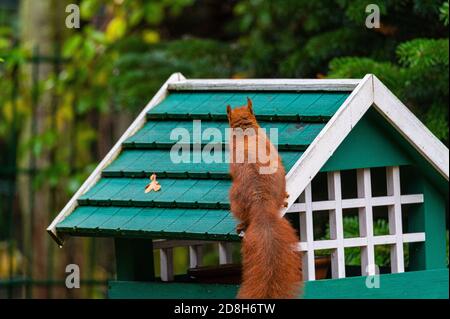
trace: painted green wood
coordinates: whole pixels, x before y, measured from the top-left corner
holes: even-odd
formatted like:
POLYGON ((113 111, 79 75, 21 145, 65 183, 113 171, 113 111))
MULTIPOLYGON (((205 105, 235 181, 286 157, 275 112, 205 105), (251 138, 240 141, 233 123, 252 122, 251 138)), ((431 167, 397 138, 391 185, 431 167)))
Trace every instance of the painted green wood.
POLYGON ((424 203, 419 205, 411 205, 405 209, 408 216, 408 232, 425 232, 426 239, 425 242, 413 243, 409 245, 409 267, 414 270, 433 269, 447 267, 446 236, 446 199, 420 172, 416 167, 407 167, 401 169, 401 177, 405 179, 402 184, 402 191, 408 193, 422 193, 424 196, 424 203))
MULTIPOLYGON (((229 179, 229 151, 223 151, 220 157, 214 158, 208 155, 202 157, 202 150, 192 150, 192 147, 187 153, 185 162, 173 162, 181 157, 171 157, 170 151, 166 150, 125 150, 106 168, 102 172, 103 177, 147 177, 154 173, 160 178, 214 178, 229 179), (201 161, 194 162, 198 157, 201 161)), ((301 156, 304 153, 300 151, 285 151, 280 153, 286 169, 289 170, 301 156)))
POLYGON ((380 288, 367 288, 366 283, 367 277, 353 277, 337 280, 322 280, 307 282, 305 289, 305 299, 339 299, 343 298, 364 299, 449 299, 449 270, 447 268, 434 270, 408 272, 395 274, 388 274, 380 275, 380 288))
MULTIPOLYGON (((168 149, 178 142, 185 144, 201 143, 202 145, 211 144, 224 144, 228 142, 229 138, 228 125, 227 121, 218 122, 214 121, 193 122, 184 120, 186 121, 150 121, 145 124, 143 128, 136 132, 136 134, 127 139, 123 144, 125 148, 152 149, 156 148, 163 149, 168 149), (183 134, 182 138, 179 134, 183 134)), ((279 136, 276 142, 273 138, 273 142, 281 150, 305 150, 323 128, 325 124, 321 123, 311 123, 299 122, 295 123, 277 122, 260 122, 261 127, 265 130, 269 138, 275 133, 279 136)))
POLYGON ((361 168, 374 167, 380 167, 412 164, 412 160, 407 153, 403 151, 402 146, 392 139, 390 135, 380 127, 378 123, 370 113, 364 116, 357 124, 322 168, 321 171, 329 171, 361 168))
POLYGON ((252 98, 255 113, 260 120, 275 120, 279 119, 288 120, 326 121, 333 115, 349 94, 340 92, 286 92, 282 93, 278 92, 197 92, 189 94, 185 93, 172 92, 158 105, 148 112, 148 118, 153 119, 177 119, 181 118, 196 119, 219 119, 226 120, 226 105, 238 106, 246 104, 246 97, 252 98))
POLYGON ((81 223, 97 211, 101 207, 92 207, 88 206, 84 207, 80 206, 82 207, 77 207, 74 212, 73 212, 60 222, 58 223, 58 227, 62 228, 60 229, 67 228, 73 228, 81 223), (76 210, 76 214, 74 213, 76 210))
POLYGON ((235 235, 235 231, 237 223, 236 222, 232 216, 226 216, 221 222, 217 224, 212 228, 210 229, 209 233, 212 234, 216 234, 227 233, 235 235))
MULTIPOLYGON (((345 151, 340 152, 339 160, 330 162, 331 158, 322 169, 324 171, 362 167, 376 167, 381 165, 376 165, 375 161, 371 159, 371 156, 378 158, 387 165, 396 165, 411 164, 434 186, 436 190, 448 200, 449 196, 449 182, 439 173, 435 169, 387 120, 377 111, 372 106, 361 119, 375 127, 379 134, 372 137, 377 140, 380 135, 386 136, 384 145, 378 145, 371 139, 365 138, 367 144, 355 142, 359 146, 352 149, 349 148, 345 151), (382 148, 377 155, 375 151, 380 147, 386 147, 387 151, 382 148), (363 157, 363 160, 358 159, 363 157)), ((355 140, 359 137, 355 136, 355 140)), ((349 135, 352 135, 353 130, 349 135)))
MULTIPOLYGON (((343 279, 310 281, 305 282, 304 295, 298 297, 308 299, 340 299, 344 298, 355 299, 448 299, 449 277, 448 269, 433 270, 380 275, 380 288, 367 288, 366 283, 367 277, 352 277, 343 279)), ((191 283, 174 283, 151 282, 144 283, 115 281, 109 283, 108 297, 114 299, 125 299, 129 298, 144 299, 203 299, 207 298, 214 299, 234 299, 239 287, 235 285, 201 284, 191 283)))
POLYGON ((116 238, 114 241, 115 245, 116 265, 116 274, 117 280, 132 281, 149 281, 154 280, 153 243, 152 245, 152 240, 146 239, 130 239, 116 238))
POLYGON ((175 299, 179 298, 188 299, 231 299, 235 298, 238 287, 237 285, 207 284, 172 283, 162 283, 160 282, 144 283, 121 281, 110 281, 108 287, 108 298, 113 299, 175 299))
POLYGON ((77 201, 81 205, 108 205, 129 206, 152 207, 184 207, 191 208, 195 207, 212 208, 229 208, 228 190, 231 184, 231 180, 220 180, 200 179, 196 180, 184 179, 158 179, 161 186, 161 190, 157 192, 144 193, 146 185, 150 182, 148 178, 102 178, 107 181, 107 186, 103 188, 101 192, 95 192, 95 185, 93 189, 93 196, 90 190, 77 201))
POLYGON ((228 210, 204 209, 162 208, 119 207, 78 206, 70 216, 56 226, 58 232, 83 236, 123 237, 160 238, 207 239, 213 240, 224 239, 236 241, 240 239, 235 232, 237 222, 228 210))
POLYGON ((100 226, 102 230, 108 230, 106 229, 117 230, 122 230, 123 225, 125 225, 141 212, 142 209, 136 209, 132 207, 122 207, 109 219, 100 226))
POLYGON ((87 218, 77 225, 76 227, 80 229, 97 229, 101 228, 101 226, 109 220, 116 214, 120 211, 120 207, 101 207, 103 208, 97 210, 87 218))

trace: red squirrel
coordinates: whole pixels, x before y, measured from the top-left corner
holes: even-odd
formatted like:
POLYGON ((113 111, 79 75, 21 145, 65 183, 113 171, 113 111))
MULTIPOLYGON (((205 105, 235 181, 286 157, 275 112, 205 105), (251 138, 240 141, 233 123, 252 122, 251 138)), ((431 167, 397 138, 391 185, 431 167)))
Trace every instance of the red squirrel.
POLYGON ((228 104, 227 109, 227 115, 230 127, 230 173, 232 180, 232 185, 229 194, 232 214, 241 222, 236 229, 238 233, 245 231, 241 248, 243 273, 241 286, 237 298, 294 298, 299 296, 301 281, 301 255, 294 249, 299 240, 289 221, 282 217, 280 213, 282 207, 286 205, 285 200, 288 196, 286 192, 285 171, 280 156, 264 132, 260 128, 254 114, 251 100, 247 97, 247 105, 233 109, 228 104), (270 153, 270 160, 267 164, 262 161, 259 153, 261 148, 270 153), (238 133, 240 129, 247 130, 240 142, 238 133), (235 159, 240 156, 241 162, 235 159), (251 145, 256 141, 257 146, 251 145), (266 171, 269 166, 272 170, 266 171))

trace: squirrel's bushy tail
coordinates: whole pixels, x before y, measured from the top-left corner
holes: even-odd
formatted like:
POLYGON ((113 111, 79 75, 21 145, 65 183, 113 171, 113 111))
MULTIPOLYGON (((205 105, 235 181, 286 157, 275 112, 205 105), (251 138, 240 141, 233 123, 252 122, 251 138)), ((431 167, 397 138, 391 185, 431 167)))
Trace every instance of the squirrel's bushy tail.
POLYGON ((255 204, 250 213, 253 218, 245 232, 242 244, 243 272, 241 287, 238 294, 238 298, 293 298, 298 297, 300 293, 301 275, 301 260, 299 252, 295 251, 294 247, 299 241, 294 229, 285 218, 280 217, 278 209, 272 205, 266 203, 262 204, 255 204))

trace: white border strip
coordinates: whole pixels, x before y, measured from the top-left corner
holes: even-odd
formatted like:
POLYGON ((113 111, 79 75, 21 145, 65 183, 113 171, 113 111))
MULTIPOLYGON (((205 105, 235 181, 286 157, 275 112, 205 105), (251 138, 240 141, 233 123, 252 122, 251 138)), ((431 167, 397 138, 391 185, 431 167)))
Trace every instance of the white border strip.
POLYGON ((228 90, 251 91, 267 90, 280 91, 353 91, 361 81, 361 79, 193 79, 168 84, 169 90, 185 91, 194 90, 213 90, 226 91, 228 90))
POLYGON ((448 182, 449 178, 449 149, 438 139, 434 135, 376 76, 373 76, 374 94, 374 101, 375 107, 407 140, 420 154, 430 162, 433 167, 441 173, 445 177, 448 182))
MULTIPOLYGON (((298 242, 296 249, 298 251, 302 251, 307 252, 311 250, 317 250, 334 249, 338 248, 338 239, 331 239, 329 240, 322 240, 314 241, 310 243, 306 242, 298 242)), ((358 247, 364 247, 368 245, 367 237, 356 237, 352 238, 343 238, 343 248, 358 247)), ((426 240, 426 236, 424 232, 420 232, 416 233, 407 233, 399 235, 402 237, 403 243, 408 243, 423 242, 426 240)), ((396 235, 379 235, 372 238, 374 245, 391 245, 396 243, 396 235)))
POLYGON ((287 208, 282 209, 283 216, 290 207, 300 195, 350 132, 366 111, 373 103, 373 76, 369 74, 362 79, 355 89, 348 97, 307 149, 291 169, 286 176, 286 190, 289 195, 287 208))
MULTIPOLYGON (((365 198, 360 198, 342 199, 341 204, 343 209, 359 208, 363 208, 367 206, 367 197, 365 198)), ((331 210, 335 209, 336 205, 335 200, 325 200, 323 201, 318 201, 312 202, 312 211, 318 211, 331 210)), ((370 199, 372 207, 394 205, 395 201, 394 197, 390 196, 382 196, 378 197, 371 197, 370 199)), ((402 205, 411 204, 416 204, 423 203, 424 199, 423 194, 408 194, 406 195, 401 195, 400 200, 402 205)), ((306 212, 306 203, 294 203, 287 211, 287 213, 306 212)))
POLYGON ((119 154, 122 148, 122 144, 126 139, 134 134, 146 123, 146 113, 165 98, 168 92, 168 87, 170 83, 172 83, 186 79, 181 73, 173 73, 145 107, 112 148, 73 196, 58 215, 54 219, 47 229, 47 231, 60 246, 64 244, 64 239, 57 234, 55 226, 71 213, 77 206, 77 199, 86 192, 100 179, 102 170, 114 160, 119 154))
POLYGON ((286 176, 286 188, 289 195, 287 208, 282 209, 283 216, 294 203, 294 202, 307 186, 369 108, 373 105, 408 141, 448 182, 449 178, 449 149, 427 129, 414 115, 378 78, 371 74, 367 74, 334 115, 291 169, 286 176))

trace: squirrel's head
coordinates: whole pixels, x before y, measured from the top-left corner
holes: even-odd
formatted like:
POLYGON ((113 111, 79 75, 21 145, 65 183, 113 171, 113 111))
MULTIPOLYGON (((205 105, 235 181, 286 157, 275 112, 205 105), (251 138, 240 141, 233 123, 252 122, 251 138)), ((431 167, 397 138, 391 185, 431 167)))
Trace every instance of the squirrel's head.
POLYGON ((227 115, 230 127, 234 128, 239 127, 245 128, 246 127, 257 125, 257 122, 254 113, 253 109, 252 100, 247 97, 247 104, 243 106, 232 109, 230 105, 227 105, 227 115))

